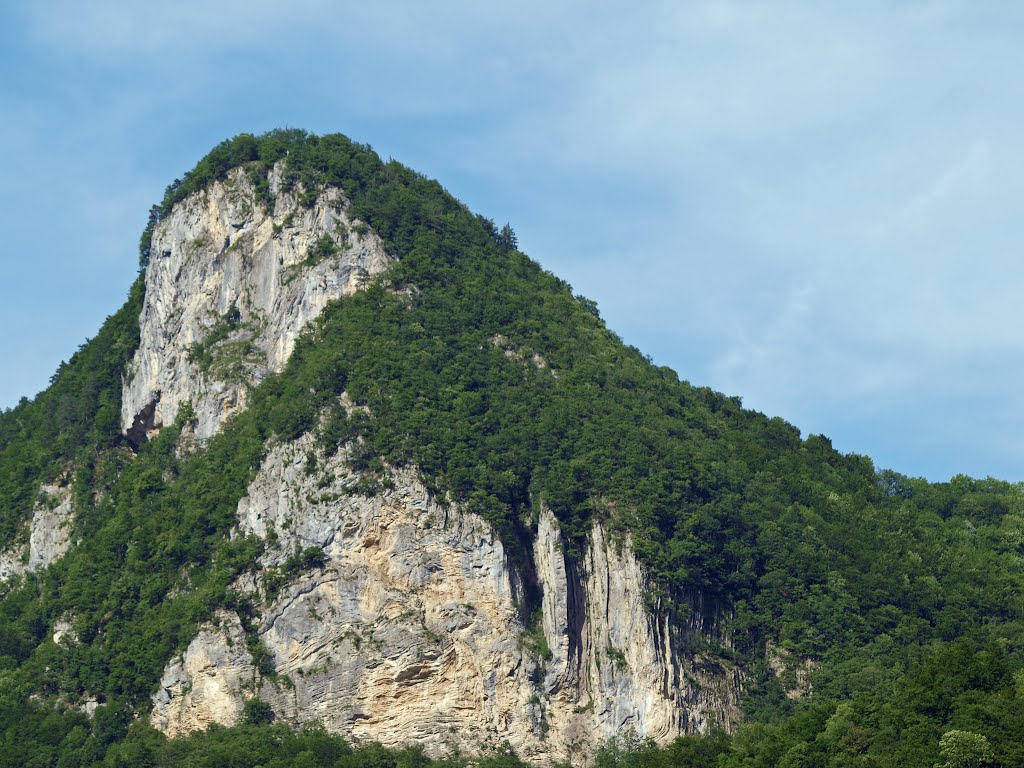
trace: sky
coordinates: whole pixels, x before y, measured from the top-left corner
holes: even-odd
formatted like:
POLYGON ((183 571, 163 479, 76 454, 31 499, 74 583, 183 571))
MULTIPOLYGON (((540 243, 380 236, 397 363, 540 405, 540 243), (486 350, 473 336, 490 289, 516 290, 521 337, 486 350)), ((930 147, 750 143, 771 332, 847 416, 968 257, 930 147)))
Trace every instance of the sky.
POLYGON ((43 389, 52 373, 122 304, 137 272, 137 243, 151 204, 217 142, 239 133, 290 127, 321 133, 341 132, 437 180, 472 209, 516 230, 521 249, 597 303, 605 320, 623 339, 690 382, 742 397, 745 405, 831 439, 838 450, 870 455, 877 466, 941 482, 958 473, 1024 482, 1024 418, 1019 381, 1024 379, 1024 218, 1024 4, 949 0, 603 2, 598 0, 492 2, 189 0, 139 3, 128 0, 0 0, 0 408, 43 389))

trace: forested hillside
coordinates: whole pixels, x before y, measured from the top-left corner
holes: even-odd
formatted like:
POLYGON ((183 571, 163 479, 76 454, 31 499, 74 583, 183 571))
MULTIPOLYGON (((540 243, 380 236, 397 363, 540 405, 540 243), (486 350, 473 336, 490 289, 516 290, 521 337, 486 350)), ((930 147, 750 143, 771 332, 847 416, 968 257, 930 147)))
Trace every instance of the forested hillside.
MULTIPOLYGON (((169 189, 141 240, 144 265, 154 224, 180 201, 241 165, 256 179, 264 205, 273 202, 267 172, 283 159, 287 184, 312 200, 323 186, 340 186, 357 216, 382 238, 397 262, 354 295, 333 303, 300 340, 285 371, 264 380, 223 432, 192 453, 177 448, 189 414, 136 449, 119 434, 120 379, 137 341, 142 282, 136 282, 124 307, 56 373, 49 389, 0 417, 0 550, 23 537, 42 482, 60 482, 74 491, 74 548, 44 571, 13 578, 0 588, 0 766, 205 765, 323 766, 427 765, 421 753, 351 748, 321 731, 291 732, 251 706, 247 724, 170 742, 146 725, 145 713, 164 666, 217 607, 252 610, 231 586, 263 546, 257 539, 230 536, 237 504, 271 444, 313 431, 328 453, 348 445, 365 491, 389 483, 388 468, 413 467, 432 491, 485 517, 524 569, 539 509, 551 508, 568 538, 570 557, 596 517, 621 539, 628 537, 652 581, 651 604, 677 621, 696 592, 729 611, 731 645, 707 650, 746 669, 745 723, 737 733, 687 737, 664 749, 623 737, 598 754, 599 765, 764 766, 1024 766, 1024 502, 1019 485, 959 476, 938 485, 876 468, 868 457, 835 452, 828 439, 742 407, 740 399, 692 385, 620 341, 590 302, 520 252, 513 232, 469 211, 438 184, 339 135, 316 137, 297 130, 225 141, 169 189), (59 623, 70 623, 76 642, 52 640, 59 623), (343 391, 357 408, 337 404, 343 391)), ((492 757, 492 765, 517 763, 508 754, 492 757)))

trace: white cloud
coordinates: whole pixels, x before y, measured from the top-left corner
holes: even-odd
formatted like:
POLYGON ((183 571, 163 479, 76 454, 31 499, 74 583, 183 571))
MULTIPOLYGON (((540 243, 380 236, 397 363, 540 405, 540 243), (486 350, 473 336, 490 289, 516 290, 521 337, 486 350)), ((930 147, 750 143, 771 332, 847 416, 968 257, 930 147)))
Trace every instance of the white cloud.
POLYGON ((899 211, 898 219, 917 225, 925 224, 930 216, 940 214, 943 206, 951 203, 958 194, 976 192, 988 181, 991 158, 991 148, 987 138, 981 137, 973 141, 963 156, 957 159, 936 178, 925 190, 914 197, 899 211))

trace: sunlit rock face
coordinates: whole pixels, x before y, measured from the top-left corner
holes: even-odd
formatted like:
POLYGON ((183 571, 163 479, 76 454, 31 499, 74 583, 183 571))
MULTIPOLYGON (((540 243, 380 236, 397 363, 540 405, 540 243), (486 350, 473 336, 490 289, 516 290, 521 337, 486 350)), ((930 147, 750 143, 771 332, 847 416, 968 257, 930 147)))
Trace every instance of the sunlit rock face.
POLYGON ((282 370, 302 329, 331 301, 357 290, 361 280, 384 269, 390 263, 380 240, 369 229, 349 219, 347 202, 339 189, 325 189, 308 208, 300 203, 296 193, 282 190, 280 167, 270 173, 272 208, 258 200, 253 182, 244 168, 232 170, 227 179, 181 201, 154 230, 145 280, 145 298, 140 320, 140 343, 127 373, 122 403, 122 428, 134 442, 140 442, 160 426, 172 423, 183 403, 190 403, 195 413, 194 435, 202 441, 216 433, 228 415, 244 407, 248 390, 270 372, 282 370))
POLYGON ((577 561, 567 560, 556 520, 545 510, 538 521, 532 559, 540 620, 529 626, 526 591, 503 546, 483 518, 433 498, 411 469, 392 472, 392 487, 369 497, 352 492, 358 478, 347 468, 344 452, 317 460, 315 472, 306 468, 315 441, 310 436, 272 449, 238 509, 238 534, 256 534, 271 543, 260 564, 264 574, 282 566, 291 554, 313 547, 322 551, 323 564, 300 573, 287 587, 268 600, 259 574, 237 585, 262 606, 251 633, 272 660, 274 675, 259 674, 236 615, 223 615, 202 630, 183 655, 169 664, 154 703, 152 724, 173 735, 237 719, 247 697, 258 696, 271 704, 278 719, 296 724, 314 721, 356 740, 375 740, 391 746, 419 743, 432 754, 492 749, 507 741, 522 757, 538 762, 566 759, 583 762, 599 743, 626 732, 665 743, 682 733, 732 726, 738 717, 739 672, 719 661, 684 649, 686 636, 728 641, 702 610, 694 610, 687 626, 674 626, 652 609, 646 577, 626 541, 611 543, 601 525, 594 526, 584 555, 577 561))

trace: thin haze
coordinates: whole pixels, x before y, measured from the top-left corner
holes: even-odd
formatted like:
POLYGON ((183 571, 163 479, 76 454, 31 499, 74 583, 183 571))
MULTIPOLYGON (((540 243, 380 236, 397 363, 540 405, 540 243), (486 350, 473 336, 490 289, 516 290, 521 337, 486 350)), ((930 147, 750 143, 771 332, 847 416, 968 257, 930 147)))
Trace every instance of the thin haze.
POLYGON ((1022 234, 1017 215, 1024 176, 1023 5, 994 2, 651 2, 638 7, 615 3, 342 2, 323 0, 153 3, 57 0, 0 6, 0 218, 3 279, 0 283, 0 407, 32 395, 123 300, 136 271, 136 243, 150 204, 214 144, 232 135, 286 126, 346 134, 435 178, 476 211, 516 227, 523 250, 597 302, 612 329, 685 379, 742 397, 746 405, 831 437, 838 449, 871 455, 877 465, 941 481, 958 472, 1024 481, 1024 418, 1016 383, 1024 374, 1022 234))

